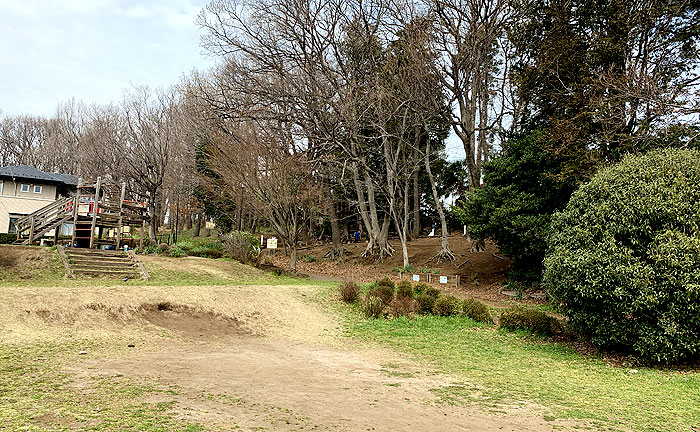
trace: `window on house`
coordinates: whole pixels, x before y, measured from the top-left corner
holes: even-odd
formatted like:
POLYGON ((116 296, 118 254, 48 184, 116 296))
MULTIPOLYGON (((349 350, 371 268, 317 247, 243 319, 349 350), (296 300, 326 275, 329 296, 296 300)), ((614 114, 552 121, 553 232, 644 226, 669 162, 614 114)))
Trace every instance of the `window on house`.
POLYGON ((17 230, 14 223, 20 218, 19 216, 15 217, 12 216, 9 218, 9 222, 8 233, 12 234, 16 234, 17 232, 17 230))
POLYGON ((27 184, 21 184, 21 192, 29 192, 29 185, 27 184))
POLYGON ((41 193, 42 191, 42 186, 38 185, 35 185, 34 188, 34 193, 41 193))
POLYGON ((0 180, 0 195, 2 195, 3 191, 4 181, 0 180))

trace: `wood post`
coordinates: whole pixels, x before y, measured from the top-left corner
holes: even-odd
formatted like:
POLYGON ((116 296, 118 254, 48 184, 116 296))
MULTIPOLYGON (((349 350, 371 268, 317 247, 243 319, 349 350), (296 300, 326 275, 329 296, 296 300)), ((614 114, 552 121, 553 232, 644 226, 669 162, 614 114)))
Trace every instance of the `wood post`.
POLYGON ((117 231, 116 236, 116 242, 115 249, 118 250, 120 249, 123 221, 123 204, 125 196, 126 188, 126 182, 122 182, 121 193, 119 207, 119 219, 117 231))
POLYGON ((34 237, 33 239, 35 224, 35 219, 32 215, 31 219, 29 235, 29 243, 30 245, 33 243, 34 237))
POLYGON ((75 246, 76 244, 77 226, 78 214, 80 202, 79 193, 80 195, 80 186, 76 190, 76 195, 73 201, 73 231, 72 235, 71 246, 75 246))
POLYGON ((94 198, 93 212, 90 233, 90 242, 89 246, 91 250, 94 245, 94 233, 96 225, 97 218, 97 214, 99 210, 99 198, 101 190, 101 177, 97 177, 97 181, 95 193, 94 198))
POLYGON ((68 260, 63 246, 61 245, 57 245, 57 250, 64 266, 64 268, 66 272, 66 276, 70 278, 74 277, 73 276, 73 273, 68 262, 68 260))
POLYGON ((143 249, 143 243, 145 232, 145 225, 146 223, 145 218, 142 222, 139 247, 139 252, 141 253, 143 249))

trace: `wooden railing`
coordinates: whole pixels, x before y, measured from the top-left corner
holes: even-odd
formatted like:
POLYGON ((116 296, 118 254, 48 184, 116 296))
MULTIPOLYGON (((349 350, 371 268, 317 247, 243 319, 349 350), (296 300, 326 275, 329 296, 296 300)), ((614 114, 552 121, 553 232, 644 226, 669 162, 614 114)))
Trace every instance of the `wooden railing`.
POLYGON ((17 242, 21 242, 24 244, 30 244, 37 238, 66 221, 72 217, 75 198, 71 197, 54 202, 24 217, 19 219, 14 223, 17 230, 17 242))

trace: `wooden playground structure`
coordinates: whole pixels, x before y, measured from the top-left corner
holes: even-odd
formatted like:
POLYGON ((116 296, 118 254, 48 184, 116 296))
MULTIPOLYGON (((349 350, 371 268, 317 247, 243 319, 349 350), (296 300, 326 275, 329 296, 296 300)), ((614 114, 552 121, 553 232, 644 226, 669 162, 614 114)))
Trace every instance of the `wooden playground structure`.
POLYGON ((95 182, 85 182, 78 185, 76 195, 57 201, 34 212, 16 221, 17 237, 15 244, 30 245, 41 239, 48 231, 55 230, 54 243, 57 244, 62 225, 72 222, 73 230, 70 246, 81 248, 100 248, 119 250, 127 239, 133 244, 132 235, 134 228, 141 230, 138 246, 142 247, 146 222, 149 220, 147 203, 126 199, 126 183, 105 182, 99 176, 95 182))
POLYGON ((99 176, 95 182, 87 182, 79 184, 75 195, 55 202, 36 211, 18 220, 15 224, 17 231, 16 244, 30 245, 44 238, 45 234, 54 229, 54 242, 68 278, 78 274, 109 276, 123 278, 138 278, 149 279, 149 274, 134 252, 123 247, 128 241, 133 249, 136 240, 132 235, 134 228, 140 229, 139 247, 143 247, 145 224, 149 220, 147 203, 126 199, 126 183, 104 182, 99 176), (71 239, 61 241, 70 247, 65 247, 58 238, 63 225, 72 222, 73 228, 71 239))

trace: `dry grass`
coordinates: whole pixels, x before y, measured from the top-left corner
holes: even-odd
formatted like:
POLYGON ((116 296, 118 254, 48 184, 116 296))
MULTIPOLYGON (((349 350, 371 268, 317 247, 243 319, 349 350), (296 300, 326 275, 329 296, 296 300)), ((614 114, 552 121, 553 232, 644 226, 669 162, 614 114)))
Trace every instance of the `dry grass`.
POLYGON ((10 343, 18 341, 29 342, 47 339, 60 339, 70 333, 71 337, 99 338, 128 333, 144 335, 157 330, 141 319, 145 305, 169 303, 235 320, 246 330, 254 334, 269 336, 280 336, 297 340, 312 340, 329 333, 330 329, 337 329, 338 325, 316 308, 310 307, 303 294, 304 287, 284 285, 274 286, 129 286, 115 287, 98 286, 88 287, 0 287, 0 328, 4 329, 0 334, 0 341, 10 343))

